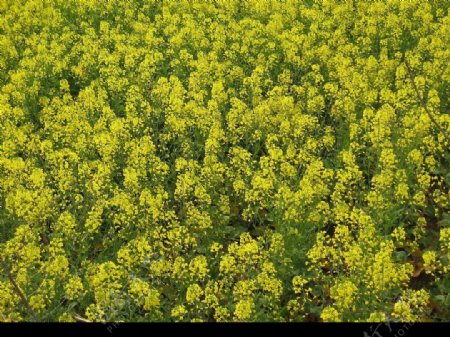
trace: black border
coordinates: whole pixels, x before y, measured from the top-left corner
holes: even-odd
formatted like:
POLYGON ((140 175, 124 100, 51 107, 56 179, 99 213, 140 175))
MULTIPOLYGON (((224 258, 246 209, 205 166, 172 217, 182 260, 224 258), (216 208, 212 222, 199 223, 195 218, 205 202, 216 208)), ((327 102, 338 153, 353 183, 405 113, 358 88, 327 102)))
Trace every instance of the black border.
POLYGON ((63 337, 88 335, 101 336, 179 336, 203 336, 230 335, 254 336, 275 335, 276 337, 293 336, 301 337, 320 336, 347 337, 351 336, 368 337, 425 337, 433 334, 446 335, 450 332, 450 323, 444 323, 321 323, 120 323, 108 322, 110 323, 0 323, 0 336, 4 337, 15 336, 32 336, 36 334, 48 336, 54 335, 63 337))

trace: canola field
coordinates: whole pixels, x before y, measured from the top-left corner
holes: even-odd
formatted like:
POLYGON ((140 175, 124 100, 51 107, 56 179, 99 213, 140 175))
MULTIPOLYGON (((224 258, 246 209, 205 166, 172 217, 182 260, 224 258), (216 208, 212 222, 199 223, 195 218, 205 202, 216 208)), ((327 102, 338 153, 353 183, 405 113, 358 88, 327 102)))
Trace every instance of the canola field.
POLYGON ((195 322, 254 321, 349 322, 370 321, 450 321, 450 3, 446 0, 357 0, 349 1, 325 0, 0 0, 0 321, 122 322, 127 321, 191 321, 195 322))

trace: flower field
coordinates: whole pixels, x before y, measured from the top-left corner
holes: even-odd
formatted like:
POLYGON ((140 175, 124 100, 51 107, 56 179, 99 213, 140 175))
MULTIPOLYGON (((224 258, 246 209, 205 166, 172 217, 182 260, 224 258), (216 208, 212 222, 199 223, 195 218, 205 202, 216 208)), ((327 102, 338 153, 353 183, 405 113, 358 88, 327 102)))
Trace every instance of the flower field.
POLYGON ((450 3, 446 0, 355 0, 351 1, 323 0, 0 0, 0 321, 88 321, 92 322, 127 321, 278 321, 313 322, 450 321, 450 3))

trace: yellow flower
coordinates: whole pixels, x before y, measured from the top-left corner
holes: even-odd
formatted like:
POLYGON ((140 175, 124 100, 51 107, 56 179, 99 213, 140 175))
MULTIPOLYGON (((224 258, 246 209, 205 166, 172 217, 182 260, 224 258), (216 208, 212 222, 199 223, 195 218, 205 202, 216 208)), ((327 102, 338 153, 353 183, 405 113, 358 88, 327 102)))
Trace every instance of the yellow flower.
POLYGON ((75 300, 84 294, 84 287, 82 281, 80 277, 76 275, 75 275, 71 277, 70 277, 66 284, 64 286, 66 298, 70 300, 75 300))
POLYGON ((322 310, 320 317, 325 322, 340 322, 341 320, 341 316, 338 311, 335 308, 328 306, 322 310))
POLYGON ((177 306, 171 310, 171 316, 178 320, 183 320, 185 316, 188 312, 184 306, 183 305, 179 305, 177 306))
POLYGON ((186 294, 186 301, 190 304, 201 301, 200 300, 201 295, 202 297, 203 292, 202 288, 197 284, 191 284, 188 288, 186 294))
POLYGON ((236 303, 234 314, 238 320, 243 321, 248 320, 250 317, 254 309, 254 304, 252 300, 250 299, 243 299, 236 303))

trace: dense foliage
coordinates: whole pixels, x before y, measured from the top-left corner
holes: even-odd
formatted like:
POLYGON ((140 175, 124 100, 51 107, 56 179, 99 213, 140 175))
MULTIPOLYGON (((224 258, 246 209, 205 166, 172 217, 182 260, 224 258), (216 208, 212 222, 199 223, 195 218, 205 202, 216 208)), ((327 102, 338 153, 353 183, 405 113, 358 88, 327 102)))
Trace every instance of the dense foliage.
POLYGON ((0 0, 0 320, 89 321, 406 321, 450 320, 450 168, 450 66, 450 29, 449 2, 445 0, 332 1, 274 0, 116 0, 0 0))

